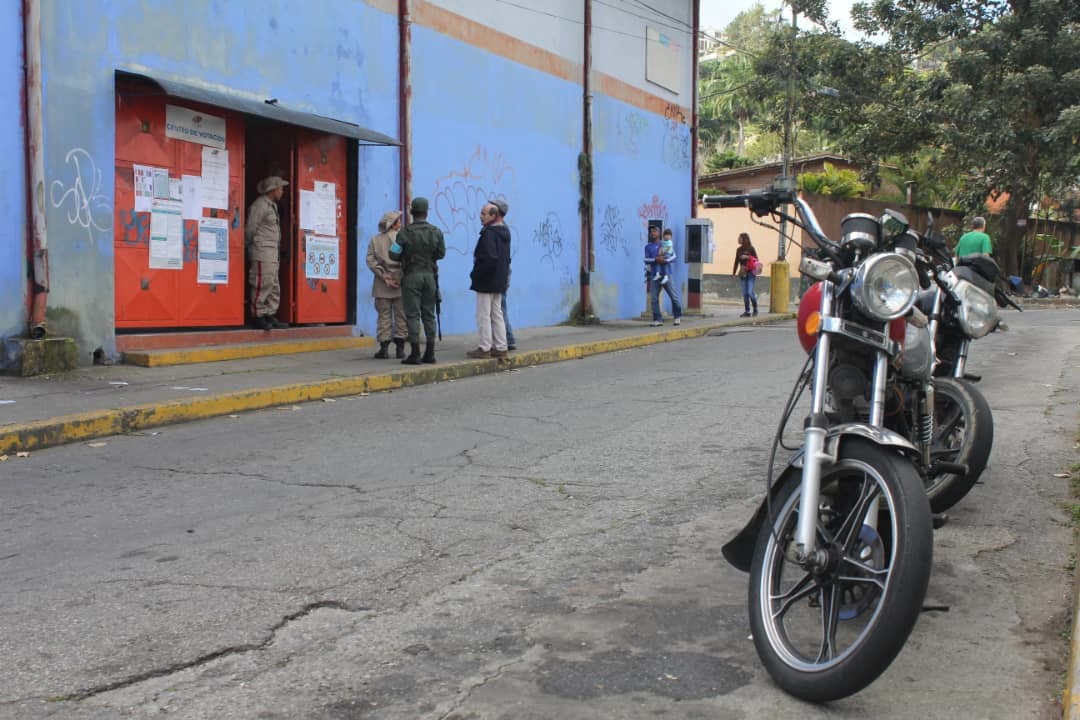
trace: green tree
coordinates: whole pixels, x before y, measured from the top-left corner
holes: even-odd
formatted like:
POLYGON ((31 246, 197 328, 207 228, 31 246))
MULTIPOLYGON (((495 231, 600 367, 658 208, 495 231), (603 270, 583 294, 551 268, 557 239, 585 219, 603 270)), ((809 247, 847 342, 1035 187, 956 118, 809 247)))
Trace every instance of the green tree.
MULTIPOLYGON (((932 162, 939 173, 962 180, 961 204, 973 213, 982 212, 986 197, 1008 197, 996 245, 1009 273, 1016 274, 1023 231, 1017 224, 1046 193, 1065 194, 1080 175, 1080 3, 1070 0, 876 0, 855 6, 856 27, 864 31, 880 30, 888 40, 876 49, 864 46, 849 50, 859 56, 891 58, 889 73, 876 92, 868 90, 844 134, 844 143, 857 158, 915 157, 919 148, 936 148, 932 162), (939 52, 944 44, 954 48, 940 67, 923 73, 910 70, 913 59, 939 52), (894 71, 897 60, 906 68, 901 74, 894 71)), ((863 76, 868 62, 862 61, 854 75, 863 76)))

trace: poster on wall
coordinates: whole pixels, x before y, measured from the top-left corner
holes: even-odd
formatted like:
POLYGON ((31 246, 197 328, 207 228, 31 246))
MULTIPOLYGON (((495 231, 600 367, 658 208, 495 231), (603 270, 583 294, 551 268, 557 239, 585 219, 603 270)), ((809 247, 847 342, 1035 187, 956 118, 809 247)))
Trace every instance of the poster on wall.
POLYGON ((202 198, 202 192, 201 177, 190 175, 183 175, 181 183, 181 193, 183 204, 182 216, 186 220, 192 219, 196 220, 201 219, 203 213, 201 204, 202 198))
POLYGON ((339 279, 339 237, 324 237, 308 234, 306 238, 305 253, 305 276, 310 279, 339 279))
POLYGON ((314 185, 314 200, 312 206, 313 215, 312 220, 313 224, 311 228, 317 235, 331 236, 336 234, 336 183, 317 181, 314 185))
POLYGON ((183 266, 183 221, 181 215, 181 205, 180 201, 153 199, 151 213, 149 255, 149 267, 155 269, 181 270, 183 266))
POLYGON ((201 177, 202 191, 201 207, 205 207, 228 210, 229 152, 204 146, 202 153, 202 173, 201 177))
POLYGON ((204 284, 228 284, 229 268, 228 220, 224 218, 201 218, 199 223, 198 238, 198 265, 197 282, 204 284))
POLYGON ((652 27, 646 27, 646 80, 665 88, 676 94, 680 93, 680 61, 681 49, 672 36, 652 27))
POLYGON ((300 208, 299 217, 299 228, 307 230, 314 230, 315 224, 315 213, 314 206, 316 201, 316 197, 314 191, 302 190, 299 191, 299 204, 300 208))
POLYGON ((150 212, 151 206, 153 195, 152 167, 135 164, 133 165, 134 185, 134 212, 150 212))
POLYGON ((160 184, 163 176, 167 189, 168 183, 168 170, 164 168, 135 164, 133 168, 134 184, 134 212, 151 212, 154 197, 162 197, 156 193, 156 187, 160 184))
POLYGON ((224 150, 226 142, 226 118, 214 116, 198 111, 183 107, 167 104, 165 131, 166 137, 192 142, 224 150))

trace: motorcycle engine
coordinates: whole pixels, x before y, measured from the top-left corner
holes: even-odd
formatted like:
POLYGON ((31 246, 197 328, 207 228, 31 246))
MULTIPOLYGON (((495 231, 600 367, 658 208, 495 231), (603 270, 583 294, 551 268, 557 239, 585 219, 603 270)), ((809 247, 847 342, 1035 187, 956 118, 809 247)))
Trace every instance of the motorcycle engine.
POLYGON ((927 327, 920 328, 908 322, 905 331, 905 336, 903 350, 900 360, 899 372, 902 377, 917 380, 928 380, 931 376, 933 368, 933 358, 930 333, 927 327))

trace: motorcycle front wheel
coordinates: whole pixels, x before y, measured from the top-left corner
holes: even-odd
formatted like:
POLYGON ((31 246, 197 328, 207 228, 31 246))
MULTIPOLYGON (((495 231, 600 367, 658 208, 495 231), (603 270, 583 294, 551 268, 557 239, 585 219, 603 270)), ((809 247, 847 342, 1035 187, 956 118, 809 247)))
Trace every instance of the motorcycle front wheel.
POLYGON ((828 557, 824 565, 808 569, 790 560, 784 553, 792 543, 798 522, 801 476, 799 468, 788 468, 772 501, 772 516, 763 523, 755 547, 749 590, 750 623, 757 653, 775 682, 789 694, 815 703, 841 699, 862 690, 884 672, 904 645, 920 613, 929 580, 932 560, 932 529, 929 505, 918 473, 909 459, 860 437, 843 438, 836 464, 822 469, 817 541, 828 557))
POLYGON ((992 413, 987 402, 978 389, 966 382, 950 378, 935 378, 934 430, 931 446, 931 461, 945 461, 967 464, 967 474, 935 473, 927 477, 926 490, 933 513, 943 512, 959 502, 974 486, 985 469, 991 452, 994 434, 992 413))

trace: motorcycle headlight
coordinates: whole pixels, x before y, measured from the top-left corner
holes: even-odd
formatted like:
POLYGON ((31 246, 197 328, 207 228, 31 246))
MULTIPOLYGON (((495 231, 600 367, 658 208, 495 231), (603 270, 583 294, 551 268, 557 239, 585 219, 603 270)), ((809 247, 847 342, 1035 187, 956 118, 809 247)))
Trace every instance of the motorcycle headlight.
POLYGON ((909 311, 915 301, 919 285, 918 273, 911 260, 897 253, 879 253, 868 258, 857 270, 851 288, 853 300, 860 310, 877 320, 886 321, 901 317, 909 311))
POLYGON ((957 317, 962 330, 973 339, 981 338, 993 331, 998 321, 997 307, 994 299, 991 295, 967 280, 960 279, 952 289, 958 303, 958 310, 957 317))

